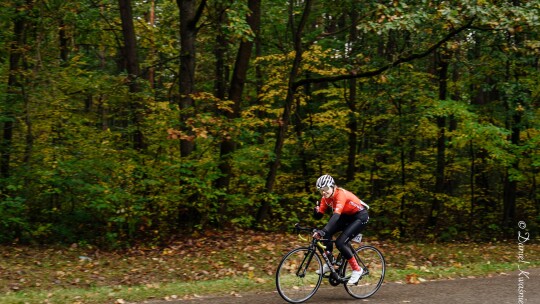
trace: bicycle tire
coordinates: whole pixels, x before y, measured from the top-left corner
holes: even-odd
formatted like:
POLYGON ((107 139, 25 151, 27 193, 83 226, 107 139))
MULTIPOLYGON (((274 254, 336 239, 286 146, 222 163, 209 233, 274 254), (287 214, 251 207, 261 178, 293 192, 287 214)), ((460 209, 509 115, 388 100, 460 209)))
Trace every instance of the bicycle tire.
MULTIPOLYGON (((364 272, 358 283, 359 284, 349 286, 346 282, 344 286, 347 292, 353 297, 359 299, 364 299, 369 297, 376 293, 382 285, 385 275, 386 265, 384 257, 378 249, 372 246, 362 246, 355 250, 359 260, 359 264, 364 270, 364 272)), ((347 262, 345 268, 345 276, 350 276, 352 271, 347 262)))
POLYGON ((284 256, 277 269, 276 274, 276 285, 278 292, 283 299, 291 303, 301 303, 306 301, 314 295, 320 286, 323 278, 322 271, 322 261, 318 254, 306 247, 300 247, 291 251, 284 256), (318 269, 320 274, 315 273, 318 269))

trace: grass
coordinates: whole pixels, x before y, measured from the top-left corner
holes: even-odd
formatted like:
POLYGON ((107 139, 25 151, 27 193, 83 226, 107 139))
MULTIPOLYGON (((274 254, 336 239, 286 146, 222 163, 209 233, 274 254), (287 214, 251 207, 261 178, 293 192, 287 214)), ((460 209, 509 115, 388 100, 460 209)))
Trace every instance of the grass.
MULTIPOLYGON (((142 302, 152 300, 195 298, 215 294, 232 294, 251 291, 275 291, 273 275, 282 255, 290 249, 305 244, 295 236, 287 234, 265 234, 243 231, 204 235, 192 238, 184 243, 176 243, 166 248, 138 248, 123 252, 101 252, 95 248, 74 246, 69 247, 41 248, 14 246, 0 248, 0 304, 25 303, 115 303, 142 302)), ((370 240, 366 238, 367 242, 381 249, 387 260, 386 282, 421 283, 427 280, 487 276, 508 273, 517 269, 519 261, 517 240, 495 243, 454 243, 442 244, 402 243, 387 241, 370 240)), ((528 268, 540 267, 540 244, 525 244, 524 253, 528 268)))
MULTIPOLYGON (((240 290, 245 291, 257 289, 261 286, 246 278, 238 278, 236 279, 223 279, 210 281, 192 282, 162 283, 151 284, 143 286, 126 286, 86 288, 58 289, 49 291, 43 290, 37 290, 26 292, 9 293, 2 296, 0 303, 5 304, 41 303, 124 303, 138 301, 143 302, 147 300, 158 299, 179 299, 194 298, 210 294, 230 294, 240 290)), ((271 286, 267 284, 263 287, 265 290, 271 286)))

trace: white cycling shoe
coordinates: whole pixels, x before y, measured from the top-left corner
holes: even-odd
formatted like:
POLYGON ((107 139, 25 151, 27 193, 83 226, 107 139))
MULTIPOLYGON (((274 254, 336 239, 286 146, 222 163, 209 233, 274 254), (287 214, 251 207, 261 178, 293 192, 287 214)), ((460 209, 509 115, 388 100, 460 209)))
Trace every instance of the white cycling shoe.
POLYGON ((358 271, 353 271, 351 276, 348 282, 347 283, 349 286, 357 284, 363 273, 363 269, 362 268, 358 271))
MULTIPOLYGON (((322 273, 325 274, 331 271, 329 266, 326 264, 324 264, 323 267, 322 273)), ((316 269, 316 273, 319 274, 321 273, 319 268, 317 271, 316 269)))

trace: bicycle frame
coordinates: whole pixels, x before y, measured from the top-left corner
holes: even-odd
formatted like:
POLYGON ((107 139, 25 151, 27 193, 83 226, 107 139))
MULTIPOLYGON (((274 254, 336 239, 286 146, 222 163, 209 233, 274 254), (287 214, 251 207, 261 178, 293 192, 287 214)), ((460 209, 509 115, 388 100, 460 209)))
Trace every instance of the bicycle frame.
MULTIPOLYGON (((330 269, 331 273, 329 276, 322 276, 329 278, 331 285, 336 286, 340 284, 345 283, 349 280, 349 277, 342 277, 339 273, 344 273, 345 259, 339 253, 338 259, 342 260, 338 269, 336 270, 333 265, 326 253, 326 247, 322 243, 326 241, 335 242, 334 240, 328 239, 319 239, 313 238, 308 248, 308 253, 305 258, 300 265, 298 270, 296 274, 300 276, 304 275, 316 251, 318 251, 321 256, 330 269)), ((349 246, 354 255, 355 259, 366 269, 365 265, 359 257, 354 249, 350 243, 346 244, 349 246)), ((300 239, 308 241, 307 240, 299 235, 300 239)))
MULTIPOLYGON (((363 299, 372 296, 380 287, 384 279, 385 267, 384 258, 378 249, 366 244, 355 249, 351 243, 346 244, 352 249, 354 257, 364 270, 358 284, 348 285, 350 269, 348 261, 340 254, 337 258, 338 269, 335 269, 330 257, 326 252, 326 247, 322 242, 335 242, 334 240, 313 238, 309 241, 299 233, 299 239, 310 242, 308 246, 298 247, 285 254, 278 266, 276 273, 276 284, 278 292, 282 298, 291 303, 303 303, 313 296, 320 286, 322 280, 327 277, 332 286, 343 285, 348 294, 357 299, 363 299), (322 273, 324 262, 330 268, 330 274, 322 273)), ((313 232, 313 228, 302 228, 295 224, 295 232, 313 232)))

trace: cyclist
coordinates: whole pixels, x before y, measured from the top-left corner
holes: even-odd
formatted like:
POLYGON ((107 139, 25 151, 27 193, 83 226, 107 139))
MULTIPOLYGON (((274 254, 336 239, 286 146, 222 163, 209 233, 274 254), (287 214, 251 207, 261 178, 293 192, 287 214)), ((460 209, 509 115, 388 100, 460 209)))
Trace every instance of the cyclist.
MULTIPOLYGON (((328 240, 324 243, 327 249, 327 254, 333 263, 335 260, 332 254, 333 246, 331 240, 333 235, 337 232, 342 231, 335 242, 336 246, 343 256, 347 260, 353 271, 347 285, 353 285, 358 282, 364 270, 358 264, 349 246, 345 246, 350 242, 350 240, 360 233, 367 224, 369 220, 368 210, 369 206, 362 201, 354 194, 342 188, 337 186, 333 178, 329 175, 323 175, 317 179, 316 185, 317 189, 322 196, 320 203, 314 209, 314 215, 316 219, 321 219, 328 208, 332 209, 333 213, 328 222, 324 228, 315 232, 313 236, 318 239, 324 238, 328 240)), ((330 271, 328 266, 324 263, 323 274, 330 271)))

